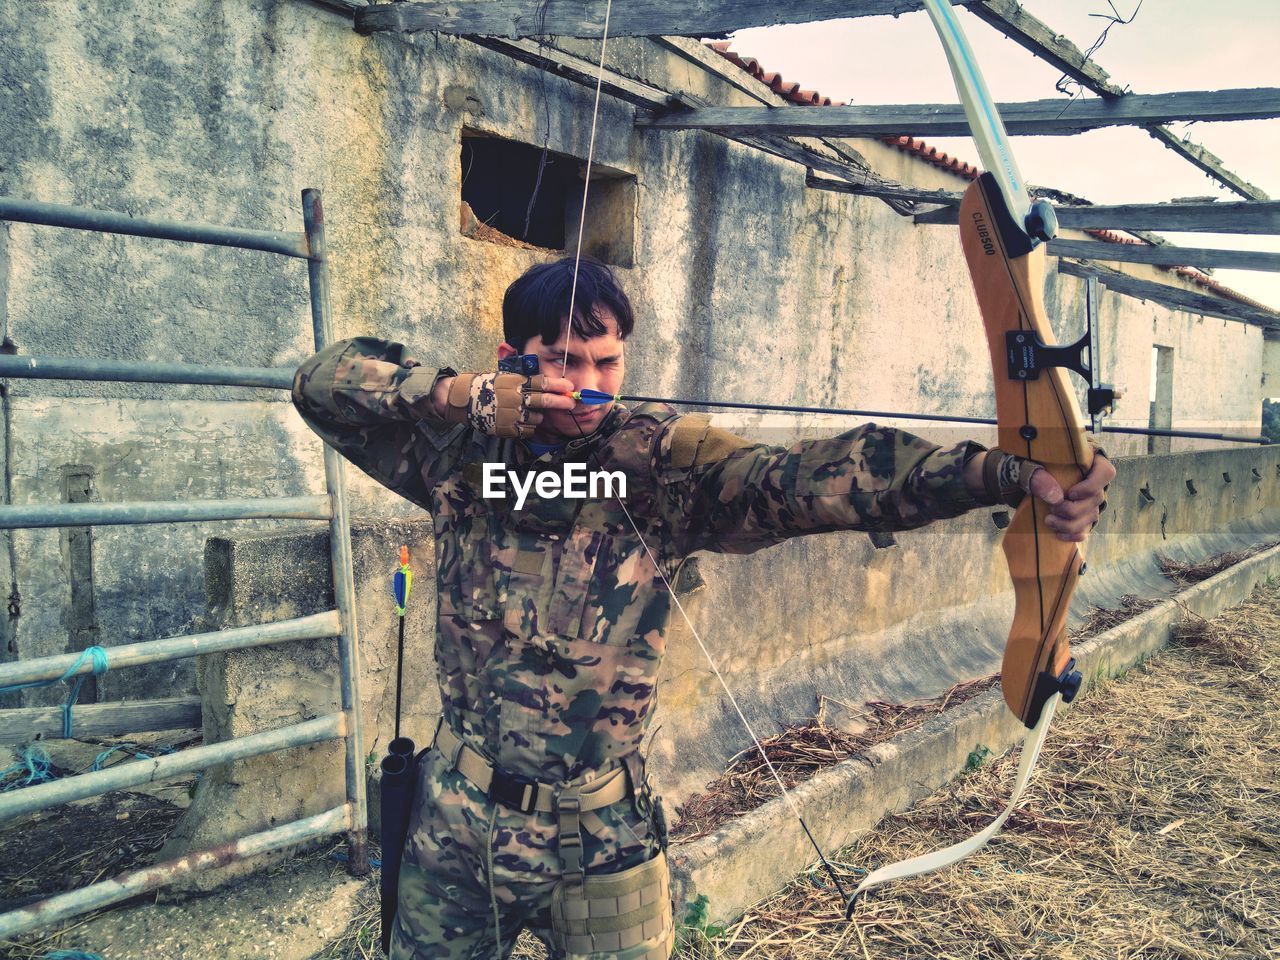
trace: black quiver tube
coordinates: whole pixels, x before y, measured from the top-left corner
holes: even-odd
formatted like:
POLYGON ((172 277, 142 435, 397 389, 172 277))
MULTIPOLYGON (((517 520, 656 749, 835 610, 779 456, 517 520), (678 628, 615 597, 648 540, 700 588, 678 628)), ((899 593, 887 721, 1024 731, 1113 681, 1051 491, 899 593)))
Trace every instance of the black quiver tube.
POLYGON ((389 954, 391 935, 396 913, 400 867, 416 787, 415 743, 407 737, 398 737, 389 744, 388 753, 381 762, 381 840, 382 862, 380 881, 381 909, 381 943, 384 954, 389 954))

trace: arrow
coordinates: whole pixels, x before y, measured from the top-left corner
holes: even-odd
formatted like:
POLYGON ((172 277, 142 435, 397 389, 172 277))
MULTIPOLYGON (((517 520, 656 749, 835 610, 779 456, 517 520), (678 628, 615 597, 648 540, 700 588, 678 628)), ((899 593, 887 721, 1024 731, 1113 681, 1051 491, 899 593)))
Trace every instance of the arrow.
MULTIPOLYGON (((993 425, 998 424, 994 418, 830 407, 773 404, 705 399, 685 399, 626 394, 612 394, 592 389, 582 389, 566 395, 586 405, 599 405, 616 401, 640 403, 661 403, 679 406, 701 406, 717 408, 753 410, 802 414, 811 414, 993 425)), ((1216 432, 1172 430, 1104 425, 1100 428, 1103 433, 1197 439, 1265 445, 1273 442, 1261 435, 1239 435, 1216 432)))

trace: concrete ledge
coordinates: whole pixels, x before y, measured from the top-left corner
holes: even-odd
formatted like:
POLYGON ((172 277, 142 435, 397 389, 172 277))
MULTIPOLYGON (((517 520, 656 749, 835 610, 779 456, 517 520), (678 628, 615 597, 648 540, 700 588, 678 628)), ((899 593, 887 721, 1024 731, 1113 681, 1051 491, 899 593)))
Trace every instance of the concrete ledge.
MULTIPOLYGON (((1025 729, 1006 709, 999 689, 992 689, 890 741, 871 748, 865 758, 846 761, 824 770, 790 792, 819 844, 829 857, 875 826, 884 816, 906 809, 917 800, 949 782, 964 769, 971 751, 980 744, 1000 754, 1021 742, 1025 729)), ((816 861, 813 850, 785 799, 778 798, 690 844, 673 846, 669 852, 677 910, 704 894, 709 900, 709 916, 715 923, 732 920, 795 876, 810 869, 816 861)), ((1164 646, 1187 611, 1209 618, 1249 597, 1258 585, 1280 574, 1280 547, 1274 547, 1183 591, 1147 611, 1073 648, 1087 687, 1103 678, 1118 675, 1164 646)))

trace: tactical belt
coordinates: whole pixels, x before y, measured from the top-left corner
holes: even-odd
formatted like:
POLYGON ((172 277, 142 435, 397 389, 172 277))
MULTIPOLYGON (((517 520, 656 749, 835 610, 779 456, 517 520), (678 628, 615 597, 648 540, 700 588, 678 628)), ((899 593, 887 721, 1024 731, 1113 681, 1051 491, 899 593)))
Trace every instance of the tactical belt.
POLYGON ((577 812, 593 811, 612 805, 632 795, 632 790, 624 767, 619 767, 596 779, 583 784, 550 784, 530 779, 502 770, 465 742, 443 721, 437 730, 433 746, 451 761, 451 766, 495 803, 526 814, 534 812, 550 813, 557 812, 557 796, 570 792, 578 801, 577 812))
POLYGON ((442 721, 437 729, 433 745, 459 773, 496 803, 524 814, 534 812, 555 813, 558 829, 557 845, 563 873, 552 893, 552 938, 561 952, 589 960, 666 960, 672 952, 675 934, 665 852, 642 864, 614 874, 586 876, 583 863, 582 823, 594 818, 599 829, 604 829, 594 811, 634 796, 638 813, 647 816, 654 810, 638 750, 625 757, 623 765, 592 781, 555 784, 544 783, 506 772, 469 745, 442 721))

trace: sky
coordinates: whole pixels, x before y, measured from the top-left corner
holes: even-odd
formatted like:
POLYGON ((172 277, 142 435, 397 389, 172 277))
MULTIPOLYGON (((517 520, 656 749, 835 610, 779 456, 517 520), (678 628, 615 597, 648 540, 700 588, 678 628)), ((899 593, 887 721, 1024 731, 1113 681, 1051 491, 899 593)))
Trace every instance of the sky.
MULTIPOLYGON (((1140 94, 1280 86, 1280 0, 1144 0, 1113 0, 1115 12, 1132 22, 1114 25, 1092 59, 1110 74, 1112 82, 1140 94)), ((734 52, 759 59, 764 68, 843 103, 868 104, 955 103, 958 98, 939 42, 925 12, 879 17, 741 30, 732 36, 734 52)), ((1068 137, 1014 137, 1012 146, 1023 176, 1028 182, 1065 190, 1101 204, 1167 201, 1178 198, 1215 196, 1222 202, 1242 199, 1136 127, 1101 129, 1068 137)), ((1216 154, 1228 169, 1280 201, 1280 120, 1175 124, 1171 128, 1216 154)), ((961 8, 958 14, 994 98, 1000 103, 1063 97, 1054 89, 1061 73, 961 8)), ((1086 51, 1105 27, 1113 7, 1105 0, 1022 0, 1025 10, 1086 51)), ((1215 269, 1215 280, 1280 310, 1280 273, 1215 269)), ((1227 234, 1160 234, 1178 245, 1280 252, 1280 238, 1227 234)), ((927 142, 976 165, 978 153, 969 139, 926 137, 927 142)))

